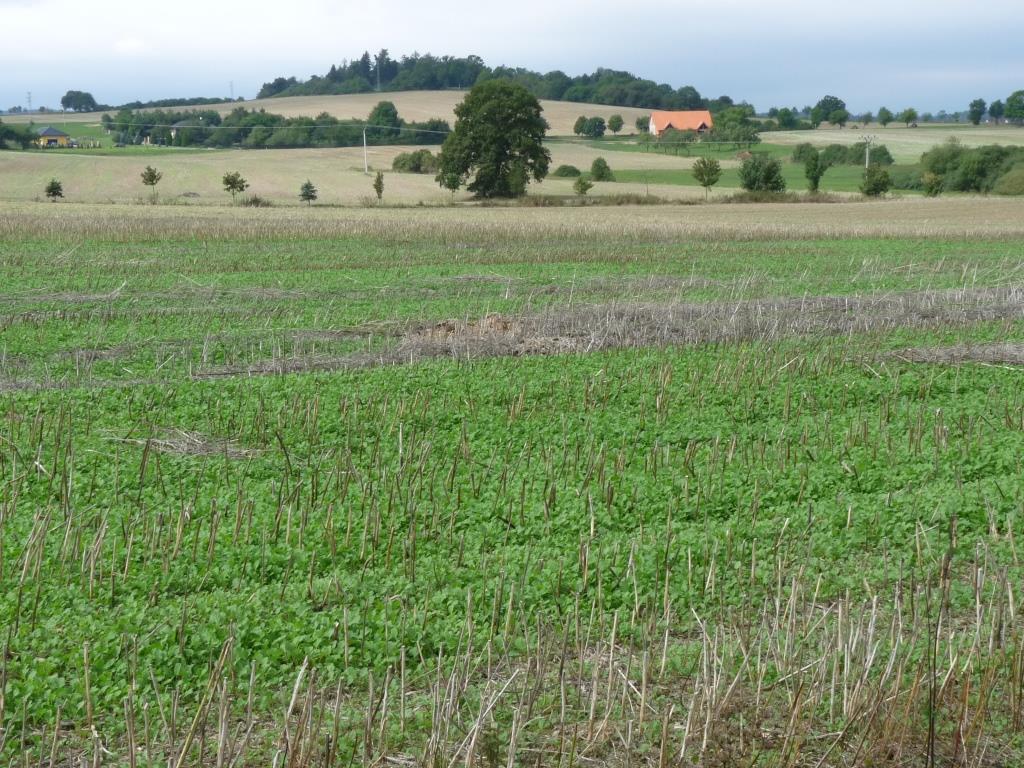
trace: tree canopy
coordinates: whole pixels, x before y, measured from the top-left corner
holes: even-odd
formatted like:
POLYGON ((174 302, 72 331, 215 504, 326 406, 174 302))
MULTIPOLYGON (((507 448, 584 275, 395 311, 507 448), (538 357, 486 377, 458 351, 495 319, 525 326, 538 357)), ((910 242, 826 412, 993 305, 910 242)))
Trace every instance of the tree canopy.
POLYGON ((60 101, 62 109, 79 112, 94 111, 98 110, 98 105, 94 97, 90 93, 76 90, 68 90, 60 101))
POLYGON ((978 98, 970 102, 968 112, 968 116, 971 123, 978 126, 986 112, 986 103, 984 99, 978 98))
POLYGON ((721 174, 721 166, 718 160, 712 158, 702 157, 695 160, 692 170, 692 174, 697 183, 705 189, 705 195, 707 200, 709 193, 709 189, 720 181, 721 174))
POLYGON ((673 89, 670 85, 638 77, 630 72, 600 68, 589 74, 570 76, 559 70, 542 73, 519 67, 488 67, 479 56, 455 57, 416 53, 396 59, 385 49, 375 55, 365 52, 360 56, 331 66, 327 73, 301 81, 293 76, 276 78, 262 85, 257 98, 281 96, 386 92, 441 89, 467 89, 486 80, 505 79, 520 84, 539 99, 678 110, 707 108, 715 112, 733 105, 733 100, 727 96, 706 100, 692 84, 673 89))
POLYGON ((1011 94, 1005 101, 1005 106, 1003 111, 1007 119, 1015 121, 1024 121, 1024 90, 1018 90, 1011 94))
POLYGON ((746 190, 752 192, 783 192, 787 188, 782 173, 781 165, 778 160, 766 154, 756 153, 744 161, 739 172, 741 186, 746 190))
POLYGON ((520 85, 505 80, 489 80, 475 86, 455 109, 456 121, 453 131, 445 140, 440 153, 440 169, 436 178, 442 186, 453 191, 464 185, 474 194, 484 198, 522 196, 530 179, 540 181, 547 175, 551 154, 542 144, 547 127, 538 99, 520 85))

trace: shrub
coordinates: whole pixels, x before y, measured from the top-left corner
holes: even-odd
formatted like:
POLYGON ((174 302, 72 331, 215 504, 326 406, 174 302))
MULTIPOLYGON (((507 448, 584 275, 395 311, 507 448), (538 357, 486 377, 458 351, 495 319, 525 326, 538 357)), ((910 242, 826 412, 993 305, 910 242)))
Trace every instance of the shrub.
MULTIPOLYGON (((907 190, 921 190, 925 189, 922 171, 919 166, 905 166, 890 171, 890 176, 892 183, 894 189, 907 190)), ((941 177, 937 177, 941 181, 941 177)))
POLYGON ((1024 195, 1024 164, 1018 164, 997 180, 992 190, 995 194, 1002 195, 1024 195))
POLYGON ((942 177, 930 172, 926 172, 921 178, 921 186, 925 194, 929 197, 936 197, 941 193, 943 186, 943 181, 942 177))
POLYGON ((273 203, 269 200, 254 194, 242 198, 239 202, 240 205, 245 207, 260 208, 268 208, 273 207, 273 203))
POLYGON ((554 177, 563 178, 573 178, 581 176, 581 172, 576 166, 563 164, 557 167, 550 175, 554 177))
POLYGON ((402 153, 393 158, 392 169, 397 172, 423 174, 435 174, 439 167, 439 158, 427 149, 422 149, 411 152, 402 153))
POLYGON ((791 158, 793 162, 804 164, 812 157, 818 157, 818 152, 812 144, 804 142, 795 146, 791 158))
POLYGON ((785 192, 786 186, 779 161, 765 154, 758 153, 745 160, 742 165, 739 173, 741 185, 745 190, 752 192, 785 192))
POLYGON ((590 171, 591 178, 595 181, 614 181, 614 175, 607 162, 603 157, 597 157, 592 163, 590 171))
POLYGON ((824 161, 822 155, 816 152, 806 160, 804 169, 806 178, 808 182, 808 191, 812 193, 818 193, 821 179, 830 166, 824 161))
POLYGON ((871 147, 870 158, 871 163, 886 166, 893 165, 895 161, 891 153, 885 145, 877 145, 871 147))
POLYGON ((53 202, 55 202, 57 198, 63 198, 63 190, 62 183, 56 179, 52 179, 45 185, 45 195, 53 202))
POLYGON ((848 154, 848 149, 845 145, 837 144, 831 144, 821 151, 821 160, 827 165, 843 165, 847 164, 848 154))
POLYGON ((950 137, 945 143, 924 153, 920 159, 926 171, 942 176, 958 166, 962 157, 967 150, 956 137, 950 137))
POLYGON ((594 185, 583 176, 579 176, 575 181, 573 185, 574 192, 581 197, 585 196, 594 185))
POLYGON ((891 189, 892 185, 892 181, 888 171, 880 166, 872 165, 865 170, 862 183, 860 188, 863 194, 870 197, 878 197, 883 195, 891 189))

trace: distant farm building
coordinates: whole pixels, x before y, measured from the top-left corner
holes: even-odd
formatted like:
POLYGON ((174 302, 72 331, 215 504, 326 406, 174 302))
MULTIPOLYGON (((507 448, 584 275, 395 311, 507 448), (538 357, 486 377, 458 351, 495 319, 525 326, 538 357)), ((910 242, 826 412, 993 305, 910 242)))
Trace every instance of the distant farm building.
POLYGON ((58 147, 67 147, 71 145, 71 139, 68 134, 61 131, 50 126, 46 126, 37 131, 38 137, 37 142, 39 146, 43 148, 58 147))
POLYGON ((691 111, 653 111, 650 117, 649 131, 652 136, 660 136, 670 128, 680 131, 692 131, 702 135, 713 128, 713 118, 710 112, 706 110, 693 110, 691 111))

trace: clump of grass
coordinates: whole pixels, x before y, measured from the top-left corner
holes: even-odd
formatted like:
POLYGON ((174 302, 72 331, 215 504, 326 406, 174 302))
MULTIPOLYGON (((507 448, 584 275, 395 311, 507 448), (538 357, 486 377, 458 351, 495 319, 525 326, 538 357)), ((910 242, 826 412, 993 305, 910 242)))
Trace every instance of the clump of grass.
POLYGON ((821 191, 806 193, 791 192, 743 191, 716 198, 716 203, 738 204, 753 203, 848 203, 852 201, 850 197, 821 191))
POLYGON ((254 194, 252 195, 244 196, 238 201, 238 205, 242 207, 253 208, 270 208, 275 206, 272 201, 266 198, 254 194))

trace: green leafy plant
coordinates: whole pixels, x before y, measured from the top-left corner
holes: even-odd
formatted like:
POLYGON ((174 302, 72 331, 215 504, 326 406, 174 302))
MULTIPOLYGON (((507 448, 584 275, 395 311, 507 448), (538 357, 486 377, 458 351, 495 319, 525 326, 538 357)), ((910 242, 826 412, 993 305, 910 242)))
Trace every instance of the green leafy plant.
POLYGON ((781 166, 778 160, 768 155, 760 153, 756 153, 743 161, 739 174, 741 186, 749 192, 783 192, 786 188, 786 184, 782 174, 781 166))
POLYGON ((56 179, 52 179, 45 185, 45 194, 53 203, 59 198, 63 198, 63 187, 61 182, 56 179))
POLYGON ((235 171, 226 173, 222 179, 222 184, 225 190, 231 194, 233 202, 238 194, 245 191, 249 186, 247 181, 239 172, 235 171))
POLYGON ((695 160, 692 171, 693 176, 697 183, 705 189, 705 199, 708 199, 710 188, 717 184, 721 177, 721 166, 718 160, 711 158, 702 157, 695 160))
POLYGON ((581 197, 586 196, 589 191, 593 188, 593 184, 584 176, 578 176, 573 184, 573 189, 576 194, 581 197))
POLYGON ((300 187, 299 196, 300 201, 306 202, 309 207, 313 201, 317 200, 318 196, 318 191, 311 181, 307 179, 300 187))
POLYGON ((889 172, 880 166, 873 165, 865 170, 864 177, 860 188, 864 195, 871 197, 878 197, 883 195, 891 189, 892 185, 892 181, 889 172))
POLYGON ((592 161, 590 172, 590 176, 593 181, 614 181, 614 175, 606 160, 602 157, 597 157, 592 161))

